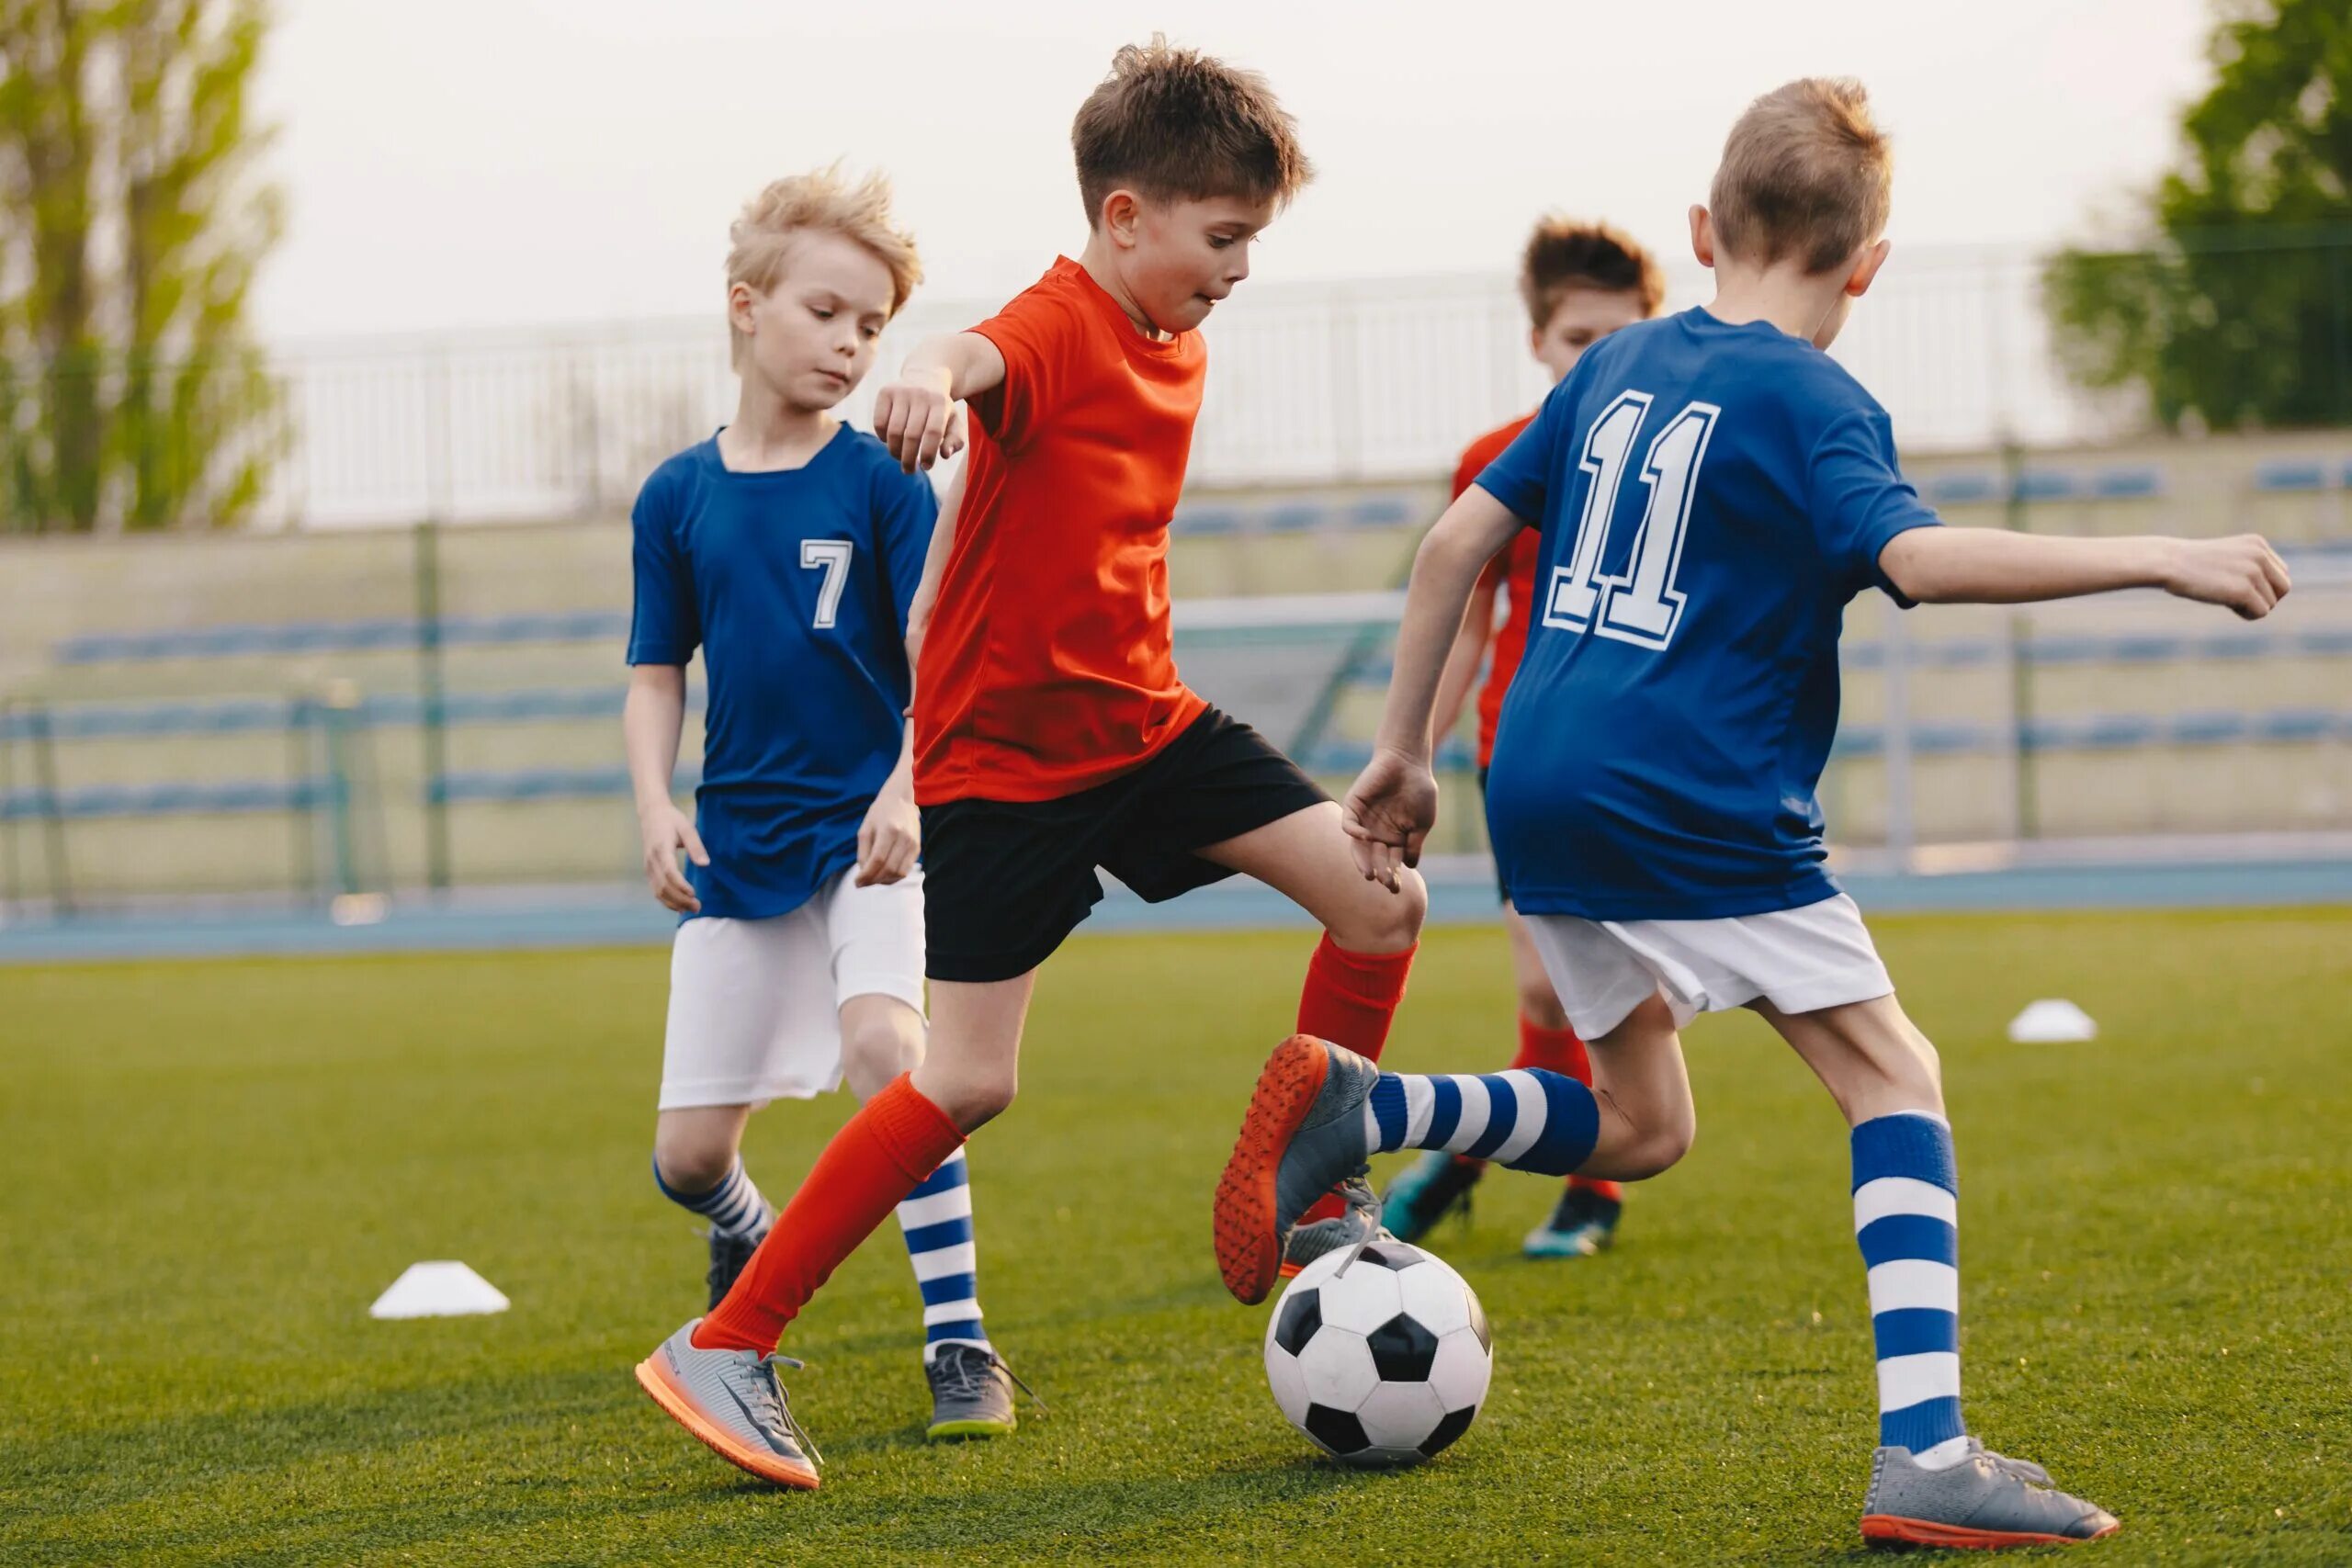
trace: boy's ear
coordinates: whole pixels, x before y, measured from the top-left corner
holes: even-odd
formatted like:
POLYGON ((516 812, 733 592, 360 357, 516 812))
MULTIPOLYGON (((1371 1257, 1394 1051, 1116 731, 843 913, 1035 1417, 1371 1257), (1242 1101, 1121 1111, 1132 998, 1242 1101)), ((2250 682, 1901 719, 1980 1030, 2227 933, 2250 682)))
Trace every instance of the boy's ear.
POLYGON ((755 332, 753 311, 759 297, 748 284, 739 281, 729 285, 728 292, 728 320, 736 330, 748 335, 755 332))
POLYGON ((1883 238, 1862 254, 1845 282, 1844 292, 1849 297, 1860 298, 1866 292, 1891 253, 1891 242, 1883 238))
POLYGON ((1692 251, 1699 265, 1713 269, 1716 265, 1714 239, 1710 213, 1703 205, 1693 204, 1689 209, 1692 251))
POLYGON ((1114 189, 1104 197, 1100 213, 1103 232, 1120 248, 1131 248, 1136 243, 1141 214, 1141 202, 1134 192, 1122 187, 1114 189))

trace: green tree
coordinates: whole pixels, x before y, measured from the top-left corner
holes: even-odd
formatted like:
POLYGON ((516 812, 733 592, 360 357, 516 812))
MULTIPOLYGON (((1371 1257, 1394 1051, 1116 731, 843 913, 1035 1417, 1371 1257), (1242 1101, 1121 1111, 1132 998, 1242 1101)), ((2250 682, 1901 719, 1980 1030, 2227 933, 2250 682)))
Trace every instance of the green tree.
POLYGON ((232 525, 253 508, 282 445, 276 392, 245 327, 245 305, 255 269, 281 231, 281 200, 256 167, 272 134, 254 122, 249 92, 269 18, 261 0, 0 0, 0 504, 6 527, 21 530, 232 525))
POLYGON ((2154 417, 2170 427, 2191 420, 2217 429, 2352 423, 2352 8, 2342 0, 2238 0, 2225 6, 2208 47, 2217 74, 2211 91, 2184 114, 2182 163, 2139 199, 2135 242, 2120 248, 2067 248, 2044 268, 2044 299, 2063 362, 2077 381, 2091 388, 2143 388, 2154 417))

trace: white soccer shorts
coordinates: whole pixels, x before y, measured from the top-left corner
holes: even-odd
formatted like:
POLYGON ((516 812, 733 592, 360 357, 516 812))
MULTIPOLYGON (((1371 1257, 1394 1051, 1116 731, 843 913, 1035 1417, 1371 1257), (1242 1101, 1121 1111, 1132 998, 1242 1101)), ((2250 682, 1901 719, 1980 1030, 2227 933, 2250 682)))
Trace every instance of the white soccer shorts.
POLYGON ((922 1012, 925 951, 922 874, 919 870, 899 883, 858 888, 852 872, 842 872, 791 914, 759 920, 701 917, 683 922, 676 932, 659 1109, 763 1103, 780 1098, 807 1099, 839 1087, 843 1074, 839 1009, 854 996, 892 996, 922 1012))
POLYGON ((1701 1012, 1736 1009, 1761 998, 1786 1013, 1802 1013, 1890 995, 1894 989, 1853 900, 1843 895, 1796 908, 1718 919, 1600 921, 1555 915, 1524 916, 1548 976, 1577 1032, 1588 1041, 1607 1033, 1653 994, 1665 998, 1679 1029, 1701 1012))

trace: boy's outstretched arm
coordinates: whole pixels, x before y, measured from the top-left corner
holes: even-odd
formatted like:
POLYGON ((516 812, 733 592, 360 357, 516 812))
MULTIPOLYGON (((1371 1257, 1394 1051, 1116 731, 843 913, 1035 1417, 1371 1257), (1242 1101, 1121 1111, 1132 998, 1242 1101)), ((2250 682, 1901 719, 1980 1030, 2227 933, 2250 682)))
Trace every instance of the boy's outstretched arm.
POLYGON ((973 333, 961 333, 926 340, 907 358, 897 379, 880 389, 873 412, 873 429, 907 472, 929 468, 941 456, 952 456, 961 441, 953 409, 958 401, 987 392, 1002 382, 1007 369, 1001 352, 987 336, 973 333))
POLYGON ((1475 484, 1452 504, 1434 525, 1417 553, 1396 648, 1393 675, 1374 757, 1343 802, 1343 822, 1364 877, 1396 886, 1401 867, 1417 865, 1427 831, 1434 821, 1438 790, 1430 768, 1432 710, 1442 672, 1460 628, 1472 589, 1486 566, 1522 526, 1521 521, 1487 491, 1475 484))
POLYGON ((2250 621, 2267 615, 2291 588, 2288 568, 2264 538, 2254 535, 2199 540, 2168 537, 2078 538, 2036 536, 1989 528, 1938 526, 1911 528, 1887 542, 1878 559, 1882 570, 1905 596, 1922 603, 2023 603, 2068 598, 2129 588, 2154 587, 2188 600, 2223 605, 2250 621))

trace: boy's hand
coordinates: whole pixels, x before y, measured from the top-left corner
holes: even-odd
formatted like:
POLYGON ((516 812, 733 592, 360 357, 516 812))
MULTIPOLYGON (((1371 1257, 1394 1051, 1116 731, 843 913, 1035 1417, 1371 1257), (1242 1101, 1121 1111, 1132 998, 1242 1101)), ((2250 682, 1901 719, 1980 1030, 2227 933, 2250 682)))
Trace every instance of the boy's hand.
POLYGON ((1396 891, 1400 886, 1401 868, 1418 865, 1426 835, 1435 819, 1439 791, 1428 762, 1385 749, 1378 750, 1342 803, 1342 821, 1362 874, 1396 891))
POLYGON ((964 419, 951 397, 952 373, 944 367, 902 374, 899 379, 885 385, 877 394, 873 414, 874 430, 907 473, 929 469, 939 457, 961 449, 964 440, 964 419))
POLYGON ((2168 592, 2190 600, 2227 606, 2246 620, 2256 620, 2267 615, 2290 589, 2290 578, 2284 561, 2261 536, 2245 535, 2226 538, 2180 541, 2164 584, 2168 592))
POLYGON ((921 819, 910 784, 896 773, 877 795, 862 822, 858 837, 855 886, 862 886, 899 883, 914 867, 920 852, 921 819))
POLYGON ((680 866, 678 852, 682 847, 696 866, 708 866, 710 860, 692 821, 673 803, 664 800, 639 813, 643 867, 650 890, 664 907, 680 913, 698 913, 701 905, 680 866))

